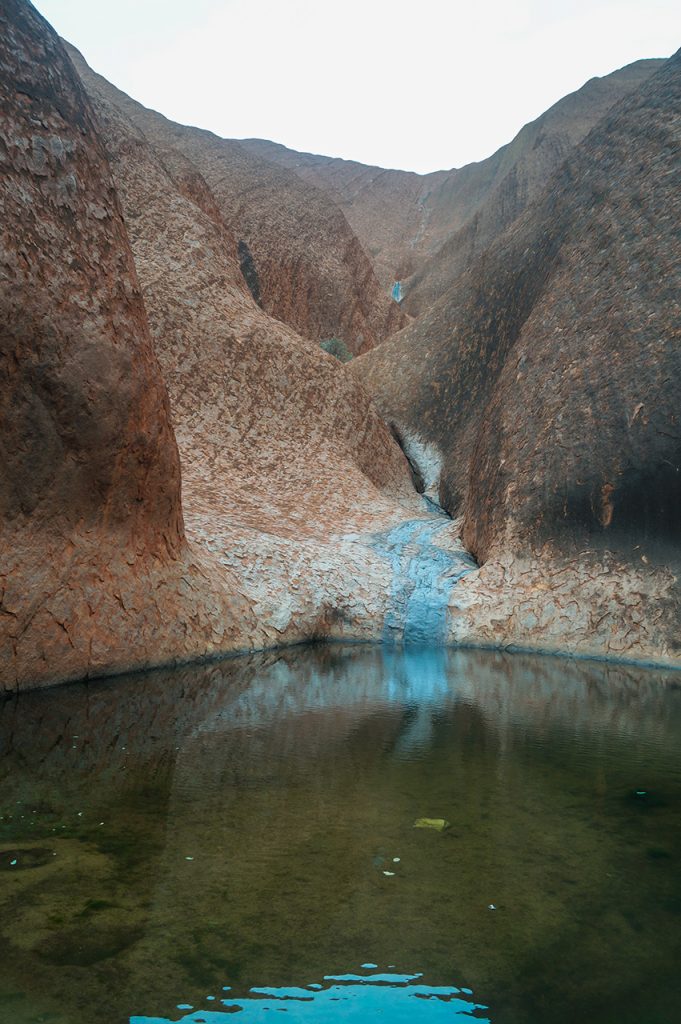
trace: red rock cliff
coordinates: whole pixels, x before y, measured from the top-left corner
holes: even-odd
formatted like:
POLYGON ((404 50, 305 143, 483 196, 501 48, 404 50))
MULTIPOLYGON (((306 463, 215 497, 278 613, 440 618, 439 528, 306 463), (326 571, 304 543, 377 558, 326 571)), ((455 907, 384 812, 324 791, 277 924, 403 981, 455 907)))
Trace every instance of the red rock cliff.
POLYGON ((211 612, 219 609, 228 634, 238 609, 248 632, 248 610, 218 586, 216 593, 187 553, 180 502, 180 468, 165 389, 149 335, 146 316, 115 190, 88 100, 58 38, 31 6, 18 0, 6 0, 0 13, 0 199, 2 206, 0 245, 0 452, 0 674, 4 687, 57 679, 203 653, 215 642, 211 612), (188 617, 195 619, 191 636, 186 628, 188 617))

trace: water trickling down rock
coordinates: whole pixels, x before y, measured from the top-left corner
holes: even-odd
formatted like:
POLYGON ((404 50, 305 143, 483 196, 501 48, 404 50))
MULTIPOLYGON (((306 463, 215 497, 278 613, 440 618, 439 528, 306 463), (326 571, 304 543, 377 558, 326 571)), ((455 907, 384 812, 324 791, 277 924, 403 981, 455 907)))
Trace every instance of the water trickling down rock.
POLYGON ((384 626, 384 641, 420 644, 434 644, 446 642, 447 630, 447 610, 451 590, 462 577, 478 568, 471 555, 463 549, 452 551, 436 546, 437 535, 451 526, 451 520, 441 515, 436 519, 406 521, 388 531, 374 535, 371 545, 378 553, 390 561, 393 577, 390 599, 384 626))

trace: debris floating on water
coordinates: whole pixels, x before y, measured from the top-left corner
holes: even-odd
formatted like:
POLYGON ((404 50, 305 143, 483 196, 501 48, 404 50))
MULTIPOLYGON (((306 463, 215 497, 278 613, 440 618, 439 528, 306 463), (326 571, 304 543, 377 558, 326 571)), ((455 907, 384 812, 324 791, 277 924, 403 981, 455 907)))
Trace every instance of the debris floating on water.
POLYGON ((441 832, 450 827, 450 823, 445 818, 424 818, 417 818, 413 826, 416 828, 437 830, 441 832))

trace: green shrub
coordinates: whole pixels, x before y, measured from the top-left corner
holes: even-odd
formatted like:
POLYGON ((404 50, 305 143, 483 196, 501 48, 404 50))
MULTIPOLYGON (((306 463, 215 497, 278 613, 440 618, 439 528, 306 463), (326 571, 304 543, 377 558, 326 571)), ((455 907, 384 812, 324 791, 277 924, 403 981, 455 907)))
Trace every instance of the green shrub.
POLYGON ((320 346, 324 351, 333 356, 341 362, 346 363, 352 359, 353 355, 343 340, 336 337, 320 341, 320 346))

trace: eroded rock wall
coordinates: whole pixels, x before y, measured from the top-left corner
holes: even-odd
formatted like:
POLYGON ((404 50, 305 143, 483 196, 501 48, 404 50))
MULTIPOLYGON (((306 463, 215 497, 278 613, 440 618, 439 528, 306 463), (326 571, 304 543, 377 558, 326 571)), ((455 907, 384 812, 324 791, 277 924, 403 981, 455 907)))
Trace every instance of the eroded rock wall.
POLYGON ((486 564, 479 576, 462 581, 460 592, 472 593, 470 615, 455 635, 537 644, 574 650, 661 653, 678 658, 681 446, 678 417, 681 370, 681 241, 678 234, 681 137, 681 56, 677 54, 609 114, 578 147, 544 194, 424 317, 354 366, 374 392, 384 415, 438 449, 444 460, 440 494, 451 512, 462 511, 465 544, 486 564), (474 593, 489 578, 488 621, 482 629, 482 607, 474 593))
POLYGON ((96 116, 58 39, 31 7, 18 1, 6 9, 4 80, 7 151, 3 177, 4 237, 5 388, 2 433, 9 469, 5 482, 2 548, 2 688, 34 685, 327 635, 378 638, 390 589, 390 567, 348 533, 381 529, 419 509, 405 458, 362 388, 338 362, 264 311, 254 300, 237 261, 236 239, 206 179, 187 156, 173 147, 156 147, 119 106, 93 90, 96 116), (171 418, 181 447, 184 517, 180 503, 180 469, 171 418), (135 248, 134 268, 126 225, 135 248))
POLYGON ((145 311, 116 193, 89 103, 59 40, 29 3, 7 0, 0 14, 0 200, 2 209, 0 263, 0 455, 0 676, 4 687, 50 681, 204 653, 218 643, 248 646, 259 636, 254 617, 240 597, 236 579, 228 590, 208 576, 187 550, 180 501, 180 467, 166 393, 149 335, 145 311))
POLYGON ((305 337, 316 341, 340 336, 353 353, 365 352, 407 323, 405 315, 378 284, 372 265, 342 211, 324 191, 302 180, 293 172, 252 153, 238 141, 222 139, 210 132, 173 123, 158 113, 147 109, 92 72, 74 48, 69 50, 88 90, 129 119, 163 160, 179 188, 196 199, 201 193, 205 211, 208 204, 234 239, 234 254, 247 252, 250 278, 257 281, 258 301, 264 310, 305 337))
POLYGON ((339 541, 346 534, 381 529, 408 513, 422 514, 404 456, 355 378, 336 360, 269 314, 255 302, 240 271, 233 236, 207 184, 181 151, 156 145, 128 114, 138 108, 79 62, 79 69, 93 99, 125 213, 155 346, 169 390, 183 469, 183 503, 189 538, 244 576, 261 620, 279 641, 340 628, 365 636, 380 635, 381 612, 372 623, 377 597, 389 574, 378 558, 339 541))
POLYGON ((428 201, 428 225, 424 234, 428 241, 428 247, 414 274, 405 283, 405 307, 411 315, 418 316, 449 292, 457 280, 476 257, 483 252, 538 198, 552 175, 590 131, 624 96, 637 89, 663 64, 661 59, 649 59, 635 62, 601 78, 592 79, 579 89, 560 100, 534 121, 524 126, 513 140, 487 159, 452 172, 436 188, 428 201))
MULTIPOLYGON (((415 493, 398 437, 433 494, 464 515, 464 536, 486 565, 463 578, 449 594, 449 638, 458 642, 509 644, 678 662, 678 592, 669 550, 676 551, 678 446, 676 403, 678 321, 678 58, 588 140, 542 198, 421 322, 351 364, 358 376, 319 350, 310 323, 336 324, 339 295, 352 331, 383 317, 370 274, 362 302, 361 255, 344 262, 335 249, 323 272, 341 280, 331 302, 322 276, 288 279, 283 244, 309 193, 210 136, 172 125, 128 99, 78 63, 90 100, 54 32, 24 0, 8 0, 2 8, 0 73, 2 93, 1 373, 0 677, 3 688, 23 687, 317 637, 381 639, 414 574, 406 546, 388 558, 392 532, 436 522, 440 550, 461 557, 456 525, 443 524, 415 493), (266 292, 275 278, 298 312, 308 338, 272 315, 266 292), (258 199, 239 207, 245 171, 256 176, 258 199), (373 389, 392 432, 373 407, 361 380, 373 389), (245 241, 244 223, 260 225, 245 241)), ((305 207, 314 222, 300 240, 325 239, 337 213, 318 196, 305 207)))

